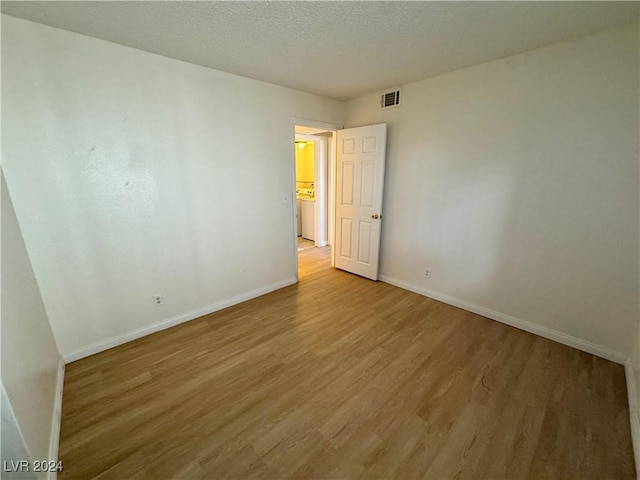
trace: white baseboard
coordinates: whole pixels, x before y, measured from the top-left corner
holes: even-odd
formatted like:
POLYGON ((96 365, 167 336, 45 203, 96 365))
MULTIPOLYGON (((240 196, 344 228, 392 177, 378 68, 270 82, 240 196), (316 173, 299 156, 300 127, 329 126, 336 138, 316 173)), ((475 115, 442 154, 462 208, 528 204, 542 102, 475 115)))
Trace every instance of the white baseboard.
POLYGON ((637 396, 637 388, 631 359, 628 358, 624 363, 628 396, 631 431, 634 452, 636 471, 636 478, 640 479, 640 421, 639 402, 640 400, 637 396))
POLYGON ((443 302, 520 329, 609 360, 621 364, 625 363, 627 356, 621 353, 603 346, 592 343, 553 329, 543 326, 484 307, 461 300, 451 296, 410 284, 406 282, 382 275, 379 279, 384 282, 443 302))
POLYGON ((295 284, 298 280, 294 278, 291 278, 248 292, 221 301, 210 305, 181 314, 148 326, 106 339, 92 344, 82 349, 64 356, 64 362, 69 363, 131 341, 157 332, 220 310, 266 294, 285 287, 295 284))
MULTIPOLYGON (((58 461, 59 444, 61 424, 62 404, 65 366, 65 362, 63 358, 59 359, 57 373, 57 381, 53 409, 53 414, 49 447, 49 461, 58 461)), ((51 471, 48 476, 48 480, 56 480, 57 476, 57 471, 51 471)))

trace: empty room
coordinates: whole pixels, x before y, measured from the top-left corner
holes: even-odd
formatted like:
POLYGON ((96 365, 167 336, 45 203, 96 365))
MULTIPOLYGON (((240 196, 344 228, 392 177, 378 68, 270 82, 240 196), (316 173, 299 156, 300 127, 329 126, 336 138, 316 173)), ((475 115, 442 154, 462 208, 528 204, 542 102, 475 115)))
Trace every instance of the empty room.
POLYGON ((1 281, 2 479, 332 479, 640 479, 640 2, 356 2, 2 1, 1 6, 1 281))

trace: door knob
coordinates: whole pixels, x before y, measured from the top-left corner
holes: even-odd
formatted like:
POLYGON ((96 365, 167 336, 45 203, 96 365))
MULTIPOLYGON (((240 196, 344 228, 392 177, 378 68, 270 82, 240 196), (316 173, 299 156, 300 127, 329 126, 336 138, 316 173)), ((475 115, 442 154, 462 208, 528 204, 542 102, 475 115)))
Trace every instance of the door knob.
POLYGON ((377 214, 373 214, 372 213, 371 218, 376 219, 380 218, 381 217, 377 214))

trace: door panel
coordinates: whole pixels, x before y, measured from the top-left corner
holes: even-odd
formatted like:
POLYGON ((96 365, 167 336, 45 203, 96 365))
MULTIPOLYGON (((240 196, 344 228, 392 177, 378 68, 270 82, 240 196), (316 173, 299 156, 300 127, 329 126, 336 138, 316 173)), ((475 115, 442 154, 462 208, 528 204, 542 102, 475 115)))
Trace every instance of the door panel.
POLYGON ((342 205, 353 205, 354 177, 354 170, 355 166, 353 162, 346 162, 342 165, 343 179, 343 184, 340 190, 342 193, 342 205))
POLYGON ((360 228, 359 237, 360 243, 358 247, 358 260, 361 264, 370 265, 371 263, 371 248, 372 226, 371 222, 360 222, 360 228))
POLYGON ((352 232, 353 220, 346 218, 342 218, 341 221, 340 229, 339 229, 342 233, 341 238, 339 244, 341 247, 340 253, 340 257, 346 260, 352 260, 351 248, 352 244, 352 232))
POLYGON ((343 150, 342 148, 343 153, 350 154, 356 153, 356 139, 353 137, 346 137, 342 139, 343 150))
POLYGON ((375 167, 375 162, 371 161, 363 161, 362 165, 361 186, 360 207, 373 208, 374 204, 373 200, 374 194, 375 167))
POLYGON ((340 194, 336 202, 336 244, 340 247, 335 258, 336 267, 377 281, 378 271, 380 238, 386 140, 386 124, 375 125, 341 130, 337 131, 338 143, 336 178, 336 189, 340 194))
POLYGON ((374 136, 366 136, 368 137, 363 137, 363 153, 374 153, 376 150, 376 137, 374 136))

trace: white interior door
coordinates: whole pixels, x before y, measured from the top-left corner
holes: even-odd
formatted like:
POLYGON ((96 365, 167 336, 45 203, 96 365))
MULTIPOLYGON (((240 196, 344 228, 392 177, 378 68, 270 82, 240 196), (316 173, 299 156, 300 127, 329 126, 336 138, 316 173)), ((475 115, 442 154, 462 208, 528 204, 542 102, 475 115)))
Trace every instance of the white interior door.
POLYGON ((375 125, 341 130, 337 132, 335 227, 334 259, 335 267, 377 281, 382 214, 382 204, 386 142, 386 124, 375 125))

